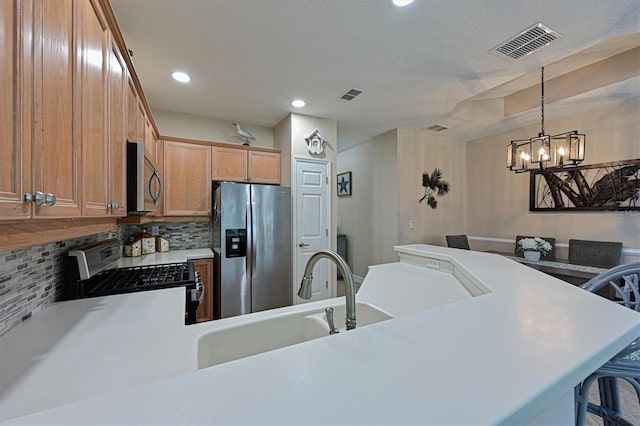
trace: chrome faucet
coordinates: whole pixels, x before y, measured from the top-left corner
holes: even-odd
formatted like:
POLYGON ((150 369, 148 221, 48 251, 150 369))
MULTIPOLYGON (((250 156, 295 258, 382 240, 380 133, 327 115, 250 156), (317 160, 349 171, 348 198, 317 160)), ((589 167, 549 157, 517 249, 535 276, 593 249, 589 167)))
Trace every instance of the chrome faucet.
POLYGON ((312 283, 313 277, 312 272, 316 264, 320 259, 325 258, 331 260, 337 266, 345 280, 346 314, 345 324, 347 331, 356 328, 356 320, 355 289, 351 270, 344 260, 336 252, 329 250, 319 250, 310 257, 306 265, 298 294, 299 297, 306 300, 310 299, 312 295, 312 283))

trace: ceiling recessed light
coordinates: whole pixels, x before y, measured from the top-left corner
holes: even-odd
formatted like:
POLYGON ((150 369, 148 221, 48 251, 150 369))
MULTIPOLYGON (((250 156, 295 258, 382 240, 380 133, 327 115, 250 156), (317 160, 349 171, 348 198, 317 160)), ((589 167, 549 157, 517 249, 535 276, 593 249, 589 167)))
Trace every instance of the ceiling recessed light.
POLYGON ((189 75, 183 72, 174 72, 172 75, 173 79, 177 81, 182 83, 186 83, 190 81, 190 79, 191 79, 189 75))
POLYGON ((297 99, 291 102, 291 104, 293 107, 300 108, 304 107, 306 104, 305 100, 297 99))
POLYGON ((412 3, 415 0, 392 0, 393 4, 399 7, 403 7, 408 5, 412 3))

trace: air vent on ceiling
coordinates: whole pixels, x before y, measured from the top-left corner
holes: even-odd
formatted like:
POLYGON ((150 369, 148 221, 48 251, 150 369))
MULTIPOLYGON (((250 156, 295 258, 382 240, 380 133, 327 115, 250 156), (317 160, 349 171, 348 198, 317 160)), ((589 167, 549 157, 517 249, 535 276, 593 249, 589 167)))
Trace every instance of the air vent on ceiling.
POLYGON ((516 60, 533 52, 547 45, 553 41, 564 37, 564 35, 546 25, 541 22, 538 22, 520 33, 495 47, 491 51, 497 54, 504 59, 511 60, 516 60))
POLYGON ((352 100, 356 97, 364 92, 364 90, 353 88, 351 88, 343 94, 339 96, 339 98, 347 101, 351 101, 352 100))
POLYGON ((435 132, 440 132, 448 129, 449 128, 438 124, 436 124, 425 128, 423 129, 435 132))

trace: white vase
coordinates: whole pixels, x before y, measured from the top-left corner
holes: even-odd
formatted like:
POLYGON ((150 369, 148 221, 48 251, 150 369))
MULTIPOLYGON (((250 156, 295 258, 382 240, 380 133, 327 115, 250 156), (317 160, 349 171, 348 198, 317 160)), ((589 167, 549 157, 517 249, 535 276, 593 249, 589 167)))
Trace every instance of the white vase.
POLYGON ((537 262, 540 260, 541 252, 537 251, 524 251, 524 256, 528 261, 533 262, 537 262))

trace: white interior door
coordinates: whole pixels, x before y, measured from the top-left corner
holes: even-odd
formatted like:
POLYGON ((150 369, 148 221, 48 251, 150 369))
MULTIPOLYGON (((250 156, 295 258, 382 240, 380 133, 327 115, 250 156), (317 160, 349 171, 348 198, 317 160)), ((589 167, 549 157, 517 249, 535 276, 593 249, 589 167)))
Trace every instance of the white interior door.
MULTIPOLYGON (((308 301, 299 298, 297 293, 307 261, 318 250, 331 248, 331 241, 329 236, 330 220, 330 162, 299 159, 295 159, 295 177, 296 181, 294 211, 295 218, 294 245, 295 260, 294 299, 295 303, 303 303, 308 301)), ((314 301, 328 298, 330 294, 330 279, 331 265, 328 260, 322 259, 316 265, 313 271, 312 292, 312 297, 309 301, 314 301)))

